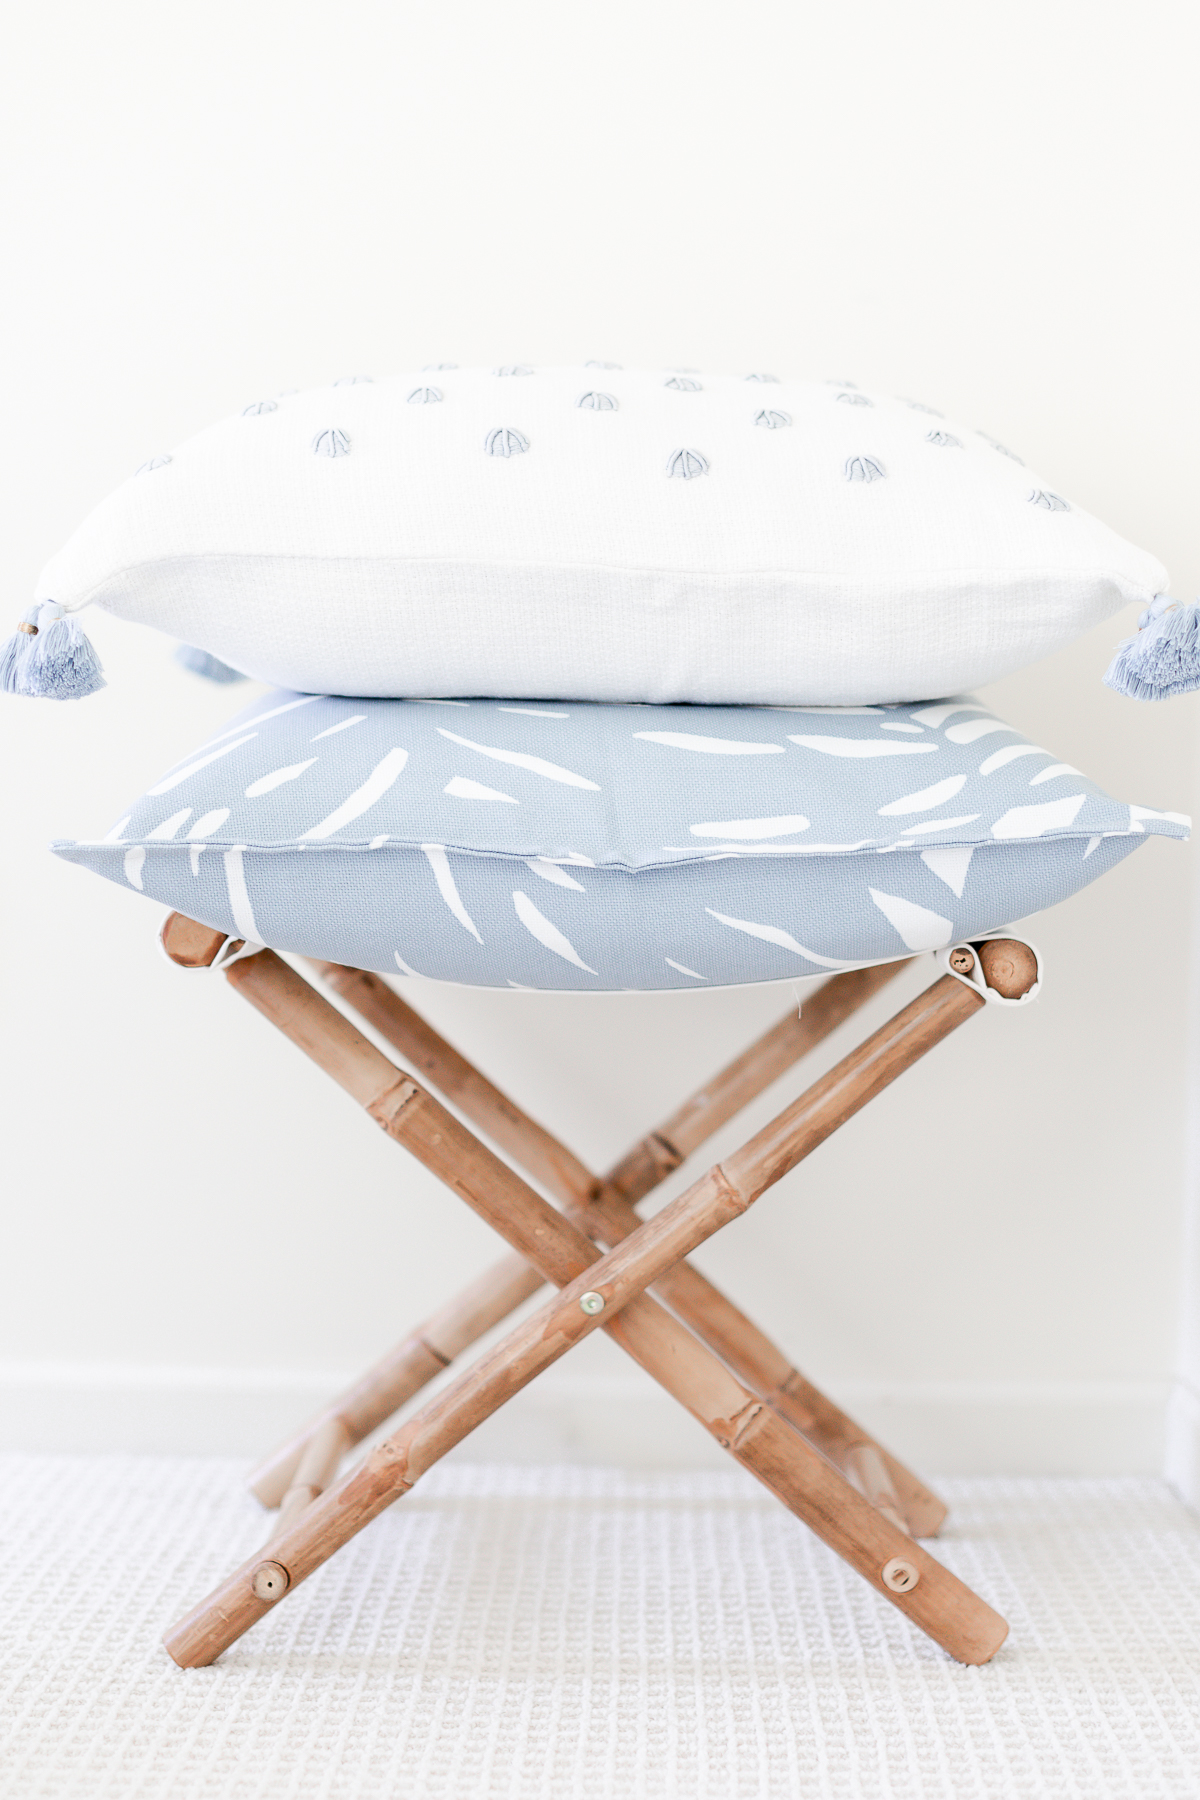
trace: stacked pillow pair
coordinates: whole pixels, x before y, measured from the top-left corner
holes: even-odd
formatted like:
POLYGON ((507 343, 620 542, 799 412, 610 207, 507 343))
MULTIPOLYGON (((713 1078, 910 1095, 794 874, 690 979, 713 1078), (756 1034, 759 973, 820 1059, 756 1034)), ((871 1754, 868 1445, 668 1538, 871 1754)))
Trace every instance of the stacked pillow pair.
POLYGON ((168 455, 155 456, 92 516, 45 572, 39 591, 52 615, 94 603, 182 638, 210 658, 281 687, 151 787, 100 842, 56 845, 59 853, 238 937, 372 968, 486 985, 594 990, 691 986, 808 976, 974 938, 1068 895, 1155 834, 1185 835, 1182 817, 1116 803, 963 692, 1040 657, 1130 602, 1163 613, 1164 570, 1030 474, 1004 447, 917 404, 832 385, 588 367, 433 372, 261 400, 168 455))

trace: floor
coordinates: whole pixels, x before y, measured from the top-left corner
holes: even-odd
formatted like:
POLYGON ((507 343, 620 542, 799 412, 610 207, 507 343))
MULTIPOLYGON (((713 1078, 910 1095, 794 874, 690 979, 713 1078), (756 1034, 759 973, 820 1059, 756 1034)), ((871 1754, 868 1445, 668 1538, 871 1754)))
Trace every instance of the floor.
POLYGON ((262 1539, 263 1516, 240 1488, 241 1466, 221 1459, 0 1457, 0 1467, 0 1794, 6 1800, 522 1800, 1010 1800, 1143 1800, 1200 1795, 1200 1523, 1157 1480, 958 1480, 940 1484, 954 1508, 939 1554, 1011 1620, 1011 1640, 988 1667, 955 1666, 739 1472, 653 1474, 579 1467, 445 1465, 209 1669, 180 1673, 159 1646, 159 1632, 262 1539))

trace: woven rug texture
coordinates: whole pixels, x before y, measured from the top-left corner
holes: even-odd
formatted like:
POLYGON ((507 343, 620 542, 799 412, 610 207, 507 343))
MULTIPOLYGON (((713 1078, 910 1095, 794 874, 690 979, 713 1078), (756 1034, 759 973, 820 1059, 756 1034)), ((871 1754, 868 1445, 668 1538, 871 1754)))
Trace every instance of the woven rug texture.
POLYGON ((1009 1618, 1011 1639, 988 1667, 955 1665, 740 1471, 656 1474, 581 1467, 442 1465, 210 1668, 181 1673, 161 1650, 159 1634, 263 1540, 265 1517, 241 1487, 241 1465, 207 1458, 5 1456, 0 1458, 0 1789, 3 1800, 627 1800, 1187 1800, 1200 1796, 1200 1522, 1157 1480, 951 1480, 940 1485, 953 1510, 936 1554, 1009 1618))

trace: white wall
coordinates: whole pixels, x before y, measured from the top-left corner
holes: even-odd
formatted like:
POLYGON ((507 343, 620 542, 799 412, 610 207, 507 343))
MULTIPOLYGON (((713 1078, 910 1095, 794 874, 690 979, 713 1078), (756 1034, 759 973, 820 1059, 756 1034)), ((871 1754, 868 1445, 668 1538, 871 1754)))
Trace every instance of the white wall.
MULTIPOLYGON (((1165 558, 1182 596, 1197 589, 1195 12, 1181 4, 855 4, 355 5, 42 4, 13 19, 0 74, 0 166, 5 173, 3 588, 15 619, 37 572, 89 506, 144 458, 267 390, 435 361, 612 360, 839 375, 917 396, 1012 443, 1052 484, 1165 558)), ((4 703, 4 1237, 0 1274, 0 1442, 250 1450, 489 1259, 495 1241, 223 986, 173 973, 154 952, 157 909, 45 854, 46 839, 105 829, 128 798, 243 699, 186 678, 156 637, 96 617, 110 688, 77 708, 4 703)), ((1050 963, 1046 997, 1031 1013, 980 1017, 700 1256, 811 1370, 932 1469, 1144 1469, 1158 1467, 1178 1328, 1190 850, 1157 841, 1031 929, 1050 963)), ((791 1002, 790 989, 591 999, 412 986, 416 1003, 585 1156, 603 1164, 791 1002)), ((1138 708, 1099 685, 1123 619, 994 691, 1012 721, 1124 797, 1172 810, 1193 805, 1196 702, 1138 708)), ((488 1453, 705 1457, 706 1442, 601 1340, 569 1359, 489 1428, 488 1453)))

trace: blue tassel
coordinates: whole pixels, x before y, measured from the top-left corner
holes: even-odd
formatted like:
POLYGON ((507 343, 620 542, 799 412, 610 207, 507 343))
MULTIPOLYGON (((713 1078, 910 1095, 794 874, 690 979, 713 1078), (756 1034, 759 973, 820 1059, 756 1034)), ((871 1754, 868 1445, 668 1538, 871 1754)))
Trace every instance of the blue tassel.
POLYGON ((11 694, 20 693, 22 672, 36 638, 36 622, 39 610, 36 605, 27 610, 19 626, 0 648, 0 691, 11 694))
POLYGON ((1122 642, 1103 680, 1115 692, 1140 700, 1159 700, 1200 689, 1200 604, 1179 605, 1160 594, 1140 616, 1138 635, 1122 642))
POLYGON ((242 673, 201 649, 181 643, 174 652, 174 660, 188 671, 218 684, 234 683, 247 679, 242 673))
POLYGON ((17 692, 26 696, 62 700, 81 699, 106 686, 97 654, 78 621, 55 602, 44 602, 37 611, 37 631, 16 672, 17 692))

